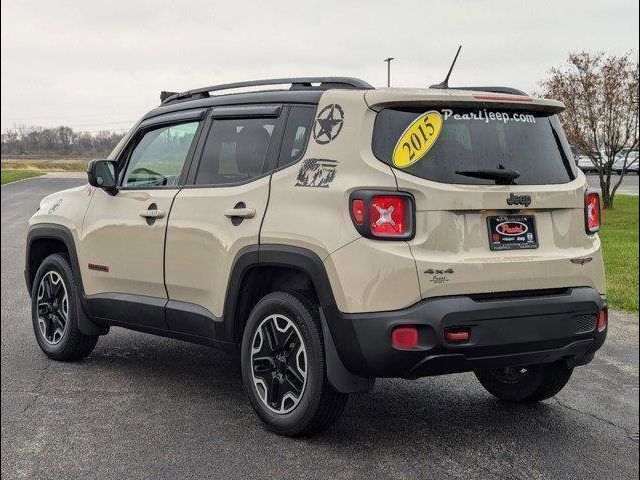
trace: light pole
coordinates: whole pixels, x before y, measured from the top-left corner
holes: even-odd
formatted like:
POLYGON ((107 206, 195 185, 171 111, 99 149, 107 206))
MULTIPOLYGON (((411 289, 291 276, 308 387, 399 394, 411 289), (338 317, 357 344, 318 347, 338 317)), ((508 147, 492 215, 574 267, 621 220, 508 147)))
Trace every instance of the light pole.
POLYGON ((396 60, 395 59, 394 57, 389 57, 385 59, 382 61, 387 62, 387 87, 390 87, 391 85, 390 75, 391 69, 390 70, 391 62, 392 60, 396 60))

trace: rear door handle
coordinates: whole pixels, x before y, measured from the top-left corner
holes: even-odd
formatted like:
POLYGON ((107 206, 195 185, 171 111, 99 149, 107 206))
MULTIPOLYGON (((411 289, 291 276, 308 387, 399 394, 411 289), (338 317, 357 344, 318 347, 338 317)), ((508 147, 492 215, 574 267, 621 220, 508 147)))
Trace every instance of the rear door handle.
POLYGON ((165 210, 161 209, 148 209, 146 210, 142 210, 139 212, 139 216, 144 218, 151 219, 159 219, 164 218, 165 214, 165 210))
POLYGON ((234 208, 225 210, 224 215, 229 218, 252 218, 256 215, 256 210, 252 208, 234 208))

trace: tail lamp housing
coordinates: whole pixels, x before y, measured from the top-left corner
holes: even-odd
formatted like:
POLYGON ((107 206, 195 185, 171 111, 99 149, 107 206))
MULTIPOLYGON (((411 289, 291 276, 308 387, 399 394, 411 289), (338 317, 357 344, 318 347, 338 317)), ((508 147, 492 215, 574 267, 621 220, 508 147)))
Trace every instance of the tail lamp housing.
POLYGON ((592 191, 588 191, 585 195, 585 205, 584 209, 585 221, 585 229, 587 234, 592 235, 599 231, 601 222, 601 216, 600 197, 599 193, 592 191))
POLYGON ((364 237, 379 240, 407 240, 413 238, 415 234, 415 204, 412 195, 404 192, 396 192, 365 190, 357 190, 350 195, 350 216, 357 231, 364 237))

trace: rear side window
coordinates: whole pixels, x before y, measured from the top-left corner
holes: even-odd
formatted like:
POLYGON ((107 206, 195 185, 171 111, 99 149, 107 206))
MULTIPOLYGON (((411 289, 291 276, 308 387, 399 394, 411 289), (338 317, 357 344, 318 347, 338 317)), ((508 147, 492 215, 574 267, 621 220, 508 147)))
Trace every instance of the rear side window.
POLYGON ((315 110, 313 107, 303 107, 293 106, 290 110, 280 152, 279 166, 281 167, 295 163, 302 157, 305 151, 310 134, 311 127, 313 122, 315 110))
POLYGON ((246 118, 242 119, 214 120, 209 132, 195 180, 195 184, 204 185, 211 185, 230 184, 246 182, 258 177, 266 172, 266 162, 268 149, 277 119, 246 118))
POLYGON ((423 109, 384 109, 378 113, 375 123, 372 145, 375 156, 384 162, 412 175, 438 182, 454 184, 497 184, 495 179, 473 177, 474 172, 490 170, 515 170, 519 175, 512 183, 519 185, 538 185, 567 183, 575 178, 575 166, 570 149, 556 115, 530 111, 504 111, 481 109, 423 109), (441 127, 429 125, 423 130, 417 130, 416 138, 406 138, 400 143, 404 133, 423 115, 429 110, 437 112, 441 127), (408 166, 394 165, 394 152, 396 148, 405 150, 408 166), (428 139, 426 143, 419 135, 424 131, 428 139), (421 155, 428 141, 431 147, 421 155))
POLYGON ((125 187, 145 188, 177 185, 180 175, 199 124, 198 122, 191 122, 181 124, 162 127, 146 132, 140 139, 131 153, 122 184, 125 187))

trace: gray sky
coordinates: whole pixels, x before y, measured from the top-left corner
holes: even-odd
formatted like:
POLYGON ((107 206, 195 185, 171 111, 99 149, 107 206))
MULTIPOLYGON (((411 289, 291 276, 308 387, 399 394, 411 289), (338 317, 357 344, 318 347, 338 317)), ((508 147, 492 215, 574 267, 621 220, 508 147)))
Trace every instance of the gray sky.
POLYGON ((464 46, 450 84, 454 85, 509 85, 532 91, 551 66, 560 65, 569 51, 599 49, 618 54, 631 50, 638 54, 638 0, 526 1, 515 0, 365 1, 206 1, 56 1, 2 0, 1 25, 2 78, 1 91, 1 129, 18 124, 50 126, 67 125, 81 130, 126 129, 141 115, 158 104, 160 90, 180 90, 233 81, 284 76, 347 75, 360 77, 379 87, 386 83, 385 56, 398 57, 392 68, 392 85, 418 87, 442 81, 458 43, 464 46))

